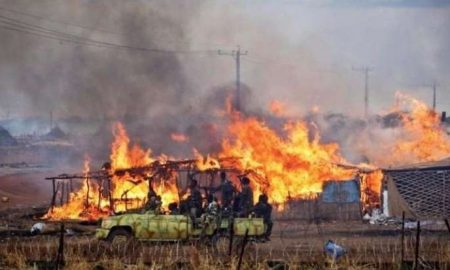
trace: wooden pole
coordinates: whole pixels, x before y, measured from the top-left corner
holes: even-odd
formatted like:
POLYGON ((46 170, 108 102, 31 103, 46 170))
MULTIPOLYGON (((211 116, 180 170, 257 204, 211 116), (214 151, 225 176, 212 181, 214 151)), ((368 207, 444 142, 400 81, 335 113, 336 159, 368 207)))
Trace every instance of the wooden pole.
POLYGON ((449 232, 450 234, 450 225, 448 219, 444 219, 444 221, 449 232))
POLYGON ((60 186, 61 188, 60 203, 60 205, 63 205, 64 201, 65 189, 65 184, 64 182, 60 182, 59 184, 58 182, 58 190, 60 186))
POLYGON ((103 189, 103 179, 99 180, 98 181, 98 186, 99 186, 98 191, 99 195, 98 193, 98 207, 96 208, 100 209, 101 205, 101 197, 103 189))
POLYGON ((87 189, 86 196, 86 209, 89 205, 89 201, 90 191, 90 186, 89 177, 87 177, 86 180, 87 189))
POLYGON ((415 261, 413 269, 417 270, 418 269, 419 255, 420 237, 421 230, 420 227, 420 221, 421 220, 417 221, 417 231, 416 235, 415 252, 415 261))
POLYGON ((404 247, 405 229, 405 213, 403 210, 402 215, 402 221, 401 238, 401 264, 400 268, 401 270, 404 264, 404 247))
POLYGON ((232 249, 234 234, 234 218, 232 215, 229 219, 230 223, 229 234, 229 244, 228 255, 231 256, 232 254, 232 249))
POLYGON ((51 208, 52 213, 54 208, 55 207, 56 193, 56 186, 55 179, 52 179, 52 189, 53 195, 52 193, 51 208))
POLYGON ((64 262, 64 234, 65 230, 64 227, 64 223, 61 223, 60 235, 58 251, 56 260, 55 265, 55 269, 58 270, 63 268, 64 262))
POLYGON ((238 263, 237 270, 240 270, 241 268, 242 260, 244 253, 245 247, 248 241, 248 236, 249 230, 247 227, 245 234, 242 245, 241 249, 238 263))

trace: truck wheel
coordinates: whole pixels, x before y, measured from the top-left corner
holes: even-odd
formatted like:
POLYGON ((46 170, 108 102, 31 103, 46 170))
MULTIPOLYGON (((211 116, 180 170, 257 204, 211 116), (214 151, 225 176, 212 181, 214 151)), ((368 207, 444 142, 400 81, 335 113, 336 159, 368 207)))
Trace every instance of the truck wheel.
POLYGON ((131 232, 125 229, 121 228, 114 230, 110 232, 107 238, 107 241, 112 245, 110 246, 116 247, 128 245, 132 240, 133 236, 131 232))

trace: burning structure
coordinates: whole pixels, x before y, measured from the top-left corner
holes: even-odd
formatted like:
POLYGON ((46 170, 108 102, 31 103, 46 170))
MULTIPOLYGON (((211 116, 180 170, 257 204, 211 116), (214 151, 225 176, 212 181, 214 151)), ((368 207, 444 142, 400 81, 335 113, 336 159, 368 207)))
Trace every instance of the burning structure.
MULTIPOLYGON (((180 191, 186 182, 186 175, 182 176, 179 171, 202 171, 232 168, 239 174, 244 174, 250 176, 255 202, 260 194, 265 193, 278 210, 284 210, 289 203, 297 201, 314 201, 327 202, 323 198, 334 197, 333 201, 341 209, 344 202, 351 206, 352 218, 359 216, 355 209, 367 211, 380 206, 380 193, 384 171, 378 168, 416 161, 435 160, 450 152, 450 138, 441 127, 439 117, 421 102, 406 96, 401 96, 404 103, 409 106, 409 112, 398 111, 400 125, 395 127, 395 137, 388 142, 379 142, 384 154, 379 157, 379 150, 370 152, 372 145, 355 145, 356 149, 366 154, 370 163, 352 164, 344 158, 337 143, 323 143, 318 128, 303 121, 295 120, 287 120, 280 130, 272 128, 263 120, 254 116, 244 116, 230 109, 227 110, 228 121, 224 128, 220 152, 203 156, 194 149, 195 159, 178 161, 164 154, 154 157, 150 149, 145 150, 136 144, 132 145, 124 126, 119 123, 115 124, 113 130, 114 139, 111 148, 110 162, 100 171, 92 172, 87 158, 83 175, 68 176, 64 175, 54 178, 54 191, 52 199, 52 206, 59 200, 60 206, 51 208, 45 217, 51 219, 97 219, 103 216, 142 207, 146 203, 148 191, 154 190, 162 197, 163 207, 180 200, 180 191), (62 184, 61 181, 70 183, 74 179, 83 179, 80 191, 69 192, 73 189, 73 184, 62 184), (350 201, 337 195, 341 187, 353 194, 350 201), (355 188, 359 191, 358 195, 354 194, 355 188), (349 179, 357 180, 344 182, 349 179)), ((188 136, 178 133, 170 137, 178 143, 189 143, 188 136)), ((238 177, 233 176, 231 180, 239 187, 238 177)))

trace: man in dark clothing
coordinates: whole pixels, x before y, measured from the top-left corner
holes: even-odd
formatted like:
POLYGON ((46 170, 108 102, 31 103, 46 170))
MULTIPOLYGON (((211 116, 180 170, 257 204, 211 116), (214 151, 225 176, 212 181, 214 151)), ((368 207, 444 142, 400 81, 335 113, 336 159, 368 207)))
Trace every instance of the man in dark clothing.
POLYGON ((158 195, 151 197, 145 206, 145 211, 152 211, 156 214, 160 214, 162 211, 161 207, 162 205, 162 201, 160 196, 158 195))
POLYGON ((249 215, 253 206, 253 192, 250 186, 250 179, 244 176, 241 180, 241 191, 238 196, 239 196, 239 216, 244 217, 249 215))
POLYGON ((186 200, 182 202, 184 204, 183 208, 187 208, 188 211, 194 225, 194 226, 198 225, 196 223, 196 218, 200 217, 202 210, 202 195, 199 189, 198 188, 198 181, 192 178, 188 190, 186 190, 180 193, 181 196, 187 192, 189 192, 189 196, 186 200))
POLYGON ((258 203, 253 207, 253 211, 257 217, 263 218, 266 229, 264 236, 266 240, 270 240, 269 238, 271 234, 273 223, 271 217, 272 209, 272 205, 268 202, 268 198, 266 194, 262 194, 259 196, 258 203))
POLYGON ((234 186, 231 181, 227 178, 225 171, 222 171, 220 174, 221 182, 219 186, 215 188, 214 188, 210 191, 213 193, 220 191, 221 192, 222 202, 222 208, 227 208, 231 206, 236 190, 234 186))
POLYGON ((175 202, 173 202, 168 205, 169 213, 171 215, 179 215, 180 213, 179 209, 178 208, 178 204, 175 202))
MULTIPOLYGON (((198 184, 197 180, 193 179, 192 179, 190 184, 189 189, 190 194, 188 198, 189 204, 191 209, 194 208, 196 208, 199 212, 202 208, 202 196, 200 191, 198 188, 198 184)), ((197 216, 199 214, 198 212, 197 216)))

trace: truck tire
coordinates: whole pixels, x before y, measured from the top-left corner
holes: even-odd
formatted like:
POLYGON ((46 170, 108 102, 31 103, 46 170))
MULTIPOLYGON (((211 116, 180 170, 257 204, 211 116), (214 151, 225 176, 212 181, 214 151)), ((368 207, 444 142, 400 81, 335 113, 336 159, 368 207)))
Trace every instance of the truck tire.
POLYGON ((113 229, 109 234, 106 240, 114 247, 122 246, 124 245, 128 245, 133 240, 133 236, 131 232, 128 230, 124 228, 116 228, 118 229, 113 229))

